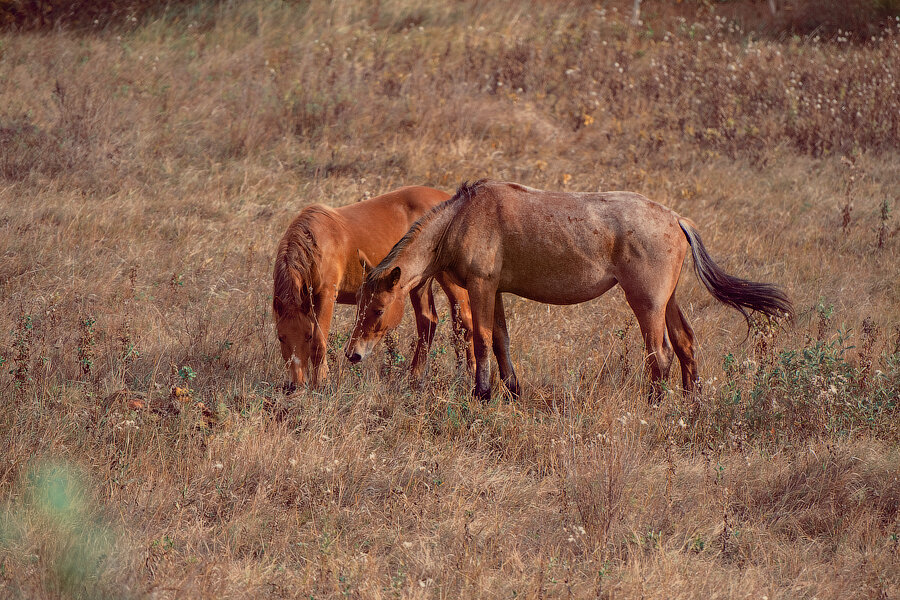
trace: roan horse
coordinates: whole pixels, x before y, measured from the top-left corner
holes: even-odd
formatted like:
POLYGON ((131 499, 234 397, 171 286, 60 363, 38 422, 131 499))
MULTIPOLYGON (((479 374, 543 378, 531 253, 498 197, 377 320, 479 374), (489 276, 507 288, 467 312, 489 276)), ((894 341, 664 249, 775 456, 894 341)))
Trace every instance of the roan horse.
POLYGON ((357 319, 345 352, 352 363, 363 359, 379 339, 380 321, 402 294, 435 273, 443 272, 468 291, 473 320, 476 367, 474 396, 490 397, 490 347, 496 355, 502 380, 515 396, 520 391, 509 353, 509 340, 502 299, 504 292, 551 304, 576 304, 598 297, 618 283, 638 320, 645 344, 652 385, 651 402, 660 397, 659 381, 667 375, 675 353, 681 363, 683 391, 690 393, 698 382, 693 330, 676 302, 675 292, 688 246, 692 252, 696 274, 714 298, 748 315, 746 308, 774 316, 792 314, 792 306, 784 292, 774 285, 752 282, 728 275, 711 260, 693 223, 675 212, 634 192, 586 193, 545 192, 517 184, 484 181, 462 185, 453 197, 423 216, 366 278, 359 301, 357 319))
MULTIPOLYGON (((418 218, 450 197, 447 193, 426 187, 410 186, 358 203, 338 208, 315 205, 305 207, 293 220, 279 243, 274 268, 273 310, 281 351, 292 386, 304 383, 307 362, 311 363, 310 383, 315 387, 323 385, 328 374, 326 345, 335 303, 356 304, 358 291, 364 279, 366 265, 377 264, 418 218)), ((420 278, 407 288, 415 314, 418 337, 411 367, 412 378, 423 377, 428 352, 438 321, 429 278, 420 278)), ((468 362, 474 366, 471 344, 471 318, 466 291, 438 274, 436 278, 449 298, 455 332, 468 341, 468 362)), ((404 300, 400 297, 392 308, 399 322, 402 317, 404 300)))

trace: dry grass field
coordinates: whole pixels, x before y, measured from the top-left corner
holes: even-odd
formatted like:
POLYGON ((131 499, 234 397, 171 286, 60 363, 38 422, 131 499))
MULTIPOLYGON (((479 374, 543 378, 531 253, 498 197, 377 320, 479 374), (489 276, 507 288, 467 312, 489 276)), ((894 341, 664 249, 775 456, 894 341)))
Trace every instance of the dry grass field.
POLYGON ((900 598, 900 69, 900 20, 850 31, 824 27, 797 36, 782 27, 755 33, 749 2, 644 2, 642 24, 630 26, 629 2, 434 1, 197 2, 128 15, 0 32, 0 596, 7 598, 847 598, 900 598), (391 350, 351 369, 341 355, 355 309, 339 308, 330 342, 331 380, 325 391, 285 394, 271 313, 271 273, 276 243, 293 215, 308 203, 347 204, 411 183, 448 189, 483 176, 549 189, 638 191, 695 220, 711 253, 729 273, 784 285, 798 310, 794 323, 755 321, 748 335, 741 315, 714 302, 686 264, 678 297, 697 333, 703 392, 693 401, 674 389, 655 409, 647 407, 637 326, 618 288, 587 304, 558 308, 507 296, 513 356, 525 390, 520 400, 472 401, 470 377, 456 368, 449 323, 440 328, 424 389, 410 388, 405 375, 414 328, 408 315, 391 350))

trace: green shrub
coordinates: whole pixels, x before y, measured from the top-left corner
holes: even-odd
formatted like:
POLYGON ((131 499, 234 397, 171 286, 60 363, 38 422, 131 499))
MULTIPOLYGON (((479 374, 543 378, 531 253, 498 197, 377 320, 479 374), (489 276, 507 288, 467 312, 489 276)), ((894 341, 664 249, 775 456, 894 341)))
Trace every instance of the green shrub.
POLYGON ((879 359, 871 361, 862 352, 852 361, 849 331, 841 331, 831 341, 811 340, 803 347, 768 351, 768 356, 755 352, 753 357, 740 362, 731 353, 724 356, 722 384, 717 379, 686 415, 677 410, 674 419, 693 423, 693 429, 684 432, 694 439, 701 438, 708 444, 741 444, 748 441, 780 443, 787 440, 799 441, 822 438, 845 438, 868 430, 891 436, 900 410, 900 353, 885 351, 879 359))

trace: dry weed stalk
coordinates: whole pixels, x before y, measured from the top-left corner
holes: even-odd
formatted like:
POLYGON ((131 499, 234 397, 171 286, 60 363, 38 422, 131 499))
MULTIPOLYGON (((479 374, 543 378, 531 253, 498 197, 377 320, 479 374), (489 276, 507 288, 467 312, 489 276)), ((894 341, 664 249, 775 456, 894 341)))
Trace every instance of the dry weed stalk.
POLYGON ((751 333, 753 344, 753 348, 752 353, 754 358, 760 366, 771 367, 777 359, 777 339, 781 329, 776 319, 766 315, 754 314, 751 323, 751 333))
POLYGON ((834 306, 830 304, 826 304, 824 300, 820 300, 816 306, 816 312, 818 317, 817 340, 821 341, 825 340, 828 328, 834 312, 834 306))
POLYGON ((15 387, 20 397, 24 397, 28 392, 32 382, 31 367, 31 351, 34 323, 31 315, 26 312, 23 305, 20 309, 20 313, 14 346, 15 352, 13 376, 15 387))
POLYGON ((881 203, 879 215, 879 226, 877 230, 876 247, 879 251, 883 250, 886 241, 888 236, 891 207, 888 199, 884 198, 881 203))
POLYGON ((879 336, 879 330, 877 324, 868 315, 862 323, 862 345, 859 355, 859 373, 858 378, 859 384, 864 390, 869 386, 869 380, 872 370, 874 350, 879 336))
POLYGON ((722 548, 721 552, 724 557, 728 557, 729 555, 728 539, 731 534, 731 530, 729 524, 729 505, 730 495, 729 488, 723 484, 721 497, 722 505, 722 548))
POLYGON ((245 264, 247 278, 252 280, 254 277, 254 268, 256 260, 257 246, 255 241, 250 241, 246 247, 245 264))
POLYGON ((848 232, 852 219, 851 215, 853 208, 853 195, 854 189, 858 182, 857 177, 858 170, 856 164, 857 157, 853 155, 848 156, 842 156, 841 161, 847 168, 847 174, 844 192, 844 203, 841 210, 842 220, 842 229, 845 234, 848 232))
POLYGON ((398 331, 394 330, 385 335, 384 340, 384 358, 381 366, 380 373, 382 379, 389 380, 392 376, 404 362, 405 358, 398 348, 400 341, 398 331))
POLYGON ((128 283, 122 303, 123 305, 123 314, 121 323, 116 338, 119 344, 119 358, 125 366, 131 363, 141 355, 136 346, 133 337, 133 329, 131 308, 135 298, 135 292, 138 267, 136 264, 129 267, 128 278, 128 283))
MULTIPOLYGON (((465 339, 466 331, 462 328, 450 328, 451 341, 451 345, 457 358, 456 367, 458 372, 463 373, 468 366, 466 363, 467 340, 465 339)), ((453 322, 461 322, 460 313, 460 306, 451 307, 453 313, 450 320, 453 322)))
POLYGON ((635 322, 633 316, 629 315, 625 324, 622 328, 616 329, 613 333, 616 338, 620 340, 620 349, 619 351, 621 363, 621 380, 626 381, 631 373, 631 367, 629 357, 630 342, 628 339, 628 335, 632 328, 635 322))
POLYGON ((643 454, 643 447, 629 432, 616 432, 594 441, 589 445, 579 447, 576 455, 573 443, 573 454, 565 459, 571 491, 571 501, 578 514, 582 532, 587 532, 588 548, 596 548, 602 562, 608 557, 610 541, 614 524, 620 516, 632 478, 643 454))
POLYGON ((665 498, 667 508, 671 510, 672 502, 672 495, 676 473, 675 462, 675 441, 672 439, 667 430, 665 449, 666 459, 666 475, 665 498))
POLYGON ((82 375, 91 379, 93 379, 96 354, 95 352, 96 340, 96 334, 94 327, 97 321, 93 315, 88 314, 79 319, 79 325, 80 335, 78 343, 77 354, 82 375))

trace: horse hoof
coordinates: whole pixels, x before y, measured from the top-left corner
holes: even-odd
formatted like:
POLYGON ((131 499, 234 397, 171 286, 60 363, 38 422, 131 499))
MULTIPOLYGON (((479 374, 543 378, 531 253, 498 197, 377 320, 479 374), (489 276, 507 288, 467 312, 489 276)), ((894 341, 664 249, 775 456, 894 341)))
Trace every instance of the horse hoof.
POLYGON ((491 399, 490 389, 484 390, 480 390, 476 388, 473 392, 473 396, 478 400, 483 402, 491 399))

